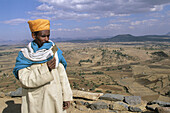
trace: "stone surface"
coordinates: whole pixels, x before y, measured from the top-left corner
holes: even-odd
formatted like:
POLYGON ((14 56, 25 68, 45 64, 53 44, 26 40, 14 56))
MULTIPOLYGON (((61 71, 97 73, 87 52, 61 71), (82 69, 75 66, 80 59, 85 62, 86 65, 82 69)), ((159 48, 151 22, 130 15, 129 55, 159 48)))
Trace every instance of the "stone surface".
POLYGON ((88 106, 90 104, 88 102, 84 102, 84 104, 82 105, 88 106))
POLYGON ((156 107, 161 107, 157 104, 152 104, 154 105, 147 105, 146 108, 150 110, 155 111, 156 107))
POLYGON ((108 93, 104 94, 104 95, 99 97, 99 99, 105 100, 116 101, 122 101, 124 98, 124 96, 119 94, 109 94, 108 93))
POLYGON ((109 109, 111 110, 115 109, 114 108, 113 104, 109 104, 109 109))
POLYGON ((114 110, 124 111, 127 111, 128 109, 128 105, 126 103, 122 102, 115 102, 114 104, 113 102, 114 110))
POLYGON ((18 88, 16 91, 12 91, 10 94, 11 97, 21 97, 22 95, 22 88, 18 88))
POLYGON ((87 107, 92 109, 93 110, 106 109, 108 108, 108 105, 104 102, 95 102, 97 103, 93 103, 87 106, 87 107))
POLYGON ((99 97, 103 95, 103 93, 95 93, 82 91, 76 90, 72 90, 73 94, 73 97, 83 98, 93 100, 98 100, 99 97))
POLYGON ((0 92, 0 98, 6 97, 4 96, 6 95, 2 92, 0 92))
POLYGON ((137 107, 129 106, 129 111, 136 112, 142 112, 142 110, 141 109, 137 107))
POLYGON ((170 107, 157 107, 156 110, 158 113, 170 113, 170 107))
POLYGON ((75 104, 80 105, 84 105, 85 102, 76 100, 77 101, 74 101, 75 104))
POLYGON ((157 104, 163 107, 170 107, 170 103, 168 102, 166 102, 155 100, 154 101, 147 103, 151 105, 152 104, 157 104))
POLYGON ((125 96, 125 97, 124 101, 130 105, 134 105, 141 104, 141 97, 139 96, 125 96))
POLYGON ((81 105, 77 105, 76 108, 81 111, 87 111, 90 110, 86 107, 81 105))

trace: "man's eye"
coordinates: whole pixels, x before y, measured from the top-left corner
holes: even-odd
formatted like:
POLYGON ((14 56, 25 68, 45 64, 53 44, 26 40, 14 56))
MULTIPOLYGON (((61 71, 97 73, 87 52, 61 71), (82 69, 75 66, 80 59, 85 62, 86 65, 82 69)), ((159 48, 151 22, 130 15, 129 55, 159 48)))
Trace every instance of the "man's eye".
POLYGON ((43 35, 40 37, 49 37, 51 35, 43 35))

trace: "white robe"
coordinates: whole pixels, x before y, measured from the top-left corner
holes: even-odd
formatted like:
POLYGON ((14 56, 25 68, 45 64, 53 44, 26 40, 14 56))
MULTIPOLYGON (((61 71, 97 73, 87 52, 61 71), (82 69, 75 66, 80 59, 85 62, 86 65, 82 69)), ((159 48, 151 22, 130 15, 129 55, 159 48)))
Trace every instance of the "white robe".
POLYGON ((22 103, 21 110, 22 113, 66 113, 66 110, 63 111, 63 101, 72 101, 72 93, 69 82, 67 76, 64 66, 60 63, 56 70, 55 68, 50 72, 48 68, 46 63, 42 64, 35 64, 29 67, 19 70, 19 74, 18 72, 19 77, 19 81, 21 82, 23 89, 22 103))

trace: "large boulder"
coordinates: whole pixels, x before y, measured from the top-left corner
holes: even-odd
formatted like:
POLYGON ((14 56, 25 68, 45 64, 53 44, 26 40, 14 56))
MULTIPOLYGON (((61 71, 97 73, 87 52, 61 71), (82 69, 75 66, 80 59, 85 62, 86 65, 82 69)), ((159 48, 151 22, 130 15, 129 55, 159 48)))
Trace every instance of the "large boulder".
POLYGON ((92 109, 93 110, 105 109, 109 108, 107 104, 104 102, 97 102, 93 103, 87 106, 87 107, 92 109))
POLYGON ((105 100, 116 101, 122 101, 124 98, 124 96, 119 94, 111 94, 108 93, 104 94, 104 95, 99 97, 99 99, 105 100))
POLYGON ((113 103, 114 109, 114 110, 123 111, 128 111, 128 105, 127 104, 123 102, 118 101, 113 103))
POLYGON ((136 112, 142 112, 142 110, 138 107, 129 106, 129 111, 136 112))
POLYGON ((132 105, 136 105, 141 104, 141 97, 139 96, 125 96, 125 99, 124 100, 127 104, 132 105))
POLYGON ((101 95, 102 97, 103 93, 94 93, 82 91, 76 90, 72 90, 73 94, 73 97, 79 98, 83 98, 91 100, 97 100, 101 95))

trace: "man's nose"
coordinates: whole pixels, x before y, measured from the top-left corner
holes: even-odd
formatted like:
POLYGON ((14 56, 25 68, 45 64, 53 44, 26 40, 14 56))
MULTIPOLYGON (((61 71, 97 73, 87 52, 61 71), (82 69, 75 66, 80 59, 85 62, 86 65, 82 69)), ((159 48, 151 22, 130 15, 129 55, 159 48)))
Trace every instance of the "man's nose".
POLYGON ((48 41, 49 39, 49 37, 47 35, 45 38, 45 41, 48 41))

